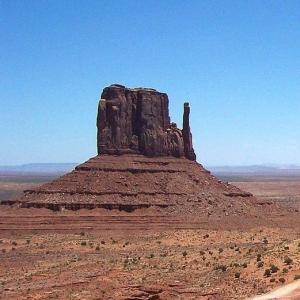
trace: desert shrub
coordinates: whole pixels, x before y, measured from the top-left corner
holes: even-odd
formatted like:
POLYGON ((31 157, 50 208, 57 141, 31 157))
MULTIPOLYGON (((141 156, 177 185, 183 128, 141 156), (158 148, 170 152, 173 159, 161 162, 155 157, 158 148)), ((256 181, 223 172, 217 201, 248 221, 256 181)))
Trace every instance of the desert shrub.
POLYGON ((222 253, 224 251, 223 248, 219 248, 219 253, 222 253))
POLYGON ((217 265, 215 268, 215 270, 222 270, 220 271, 225 272, 227 270, 227 266, 225 265, 217 265))
POLYGON ((257 254, 257 262, 261 261, 262 254, 261 256, 261 254, 257 254))
POLYGON ((150 254, 150 258, 154 258, 154 254, 152 254, 154 253, 150 254))
POLYGON ((270 267, 270 269, 271 273, 275 273, 280 269, 275 265, 273 263, 270 267))
POLYGON ((294 276, 294 280, 299 280, 300 279, 300 275, 299 274, 294 276))
POLYGON ((87 244, 87 242, 86 241, 82 241, 81 244, 81 246, 86 246, 87 244))
POLYGON ((279 277, 279 282, 283 283, 281 284, 285 283, 286 280, 282 277, 280 279, 279 277))
POLYGON ((264 273, 264 276, 269 277, 271 276, 271 270, 270 269, 266 269, 264 273))
POLYGON ((284 259, 284 263, 288 265, 290 265, 294 262, 293 261, 290 257, 285 257, 284 259))
POLYGON ((18 244, 16 243, 18 242, 14 241, 13 240, 12 245, 16 246, 18 244))
POLYGON ((182 253, 183 257, 186 257, 187 255, 187 251, 183 251, 182 253))
POLYGON ((236 251, 240 251, 240 248, 238 247, 234 250, 236 251))
POLYGON ((240 266, 239 263, 235 263, 237 262, 233 263, 234 268, 235 267, 239 267, 240 266))
POLYGON ((102 240, 101 243, 103 246, 105 243, 105 241, 102 240))
POLYGON ((275 278, 271 278, 270 281, 271 282, 275 282, 275 278))
POLYGON ((209 234, 205 234, 203 237, 204 239, 209 237, 209 234))
POLYGON ((247 266, 247 263, 243 263, 242 266, 245 268, 247 268, 248 264, 247 266))
POLYGON ((289 270, 287 268, 283 268, 283 273, 288 273, 289 270))
POLYGON ((257 264, 258 269, 259 268, 263 267, 264 263, 261 261, 260 260, 257 264))
POLYGON ((268 244, 268 242, 267 238, 264 238, 263 241, 264 244, 268 244))
POLYGON ((100 250, 100 247, 98 246, 96 246, 95 250, 98 251, 100 250))
POLYGON ((285 246, 284 249, 285 250, 289 250, 289 246, 285 246))
POLYGON ((236 272, 235 274, 235 278, 240 278, 240 272, 236 272))
POLYGON ((201 250, 200 253, 200 255, 204 255, 205 253, 205 252, 201 250))
POLYGON ((83 236, 86 234, 84 232, 80 232, 80 235, 83 236))
POLYGON ((17 250, 13 247, 10 249, 13 251, 17 250))
POLYGON ((30 240, 28 238, 26 241, 27 244, 30 244, 30 240))

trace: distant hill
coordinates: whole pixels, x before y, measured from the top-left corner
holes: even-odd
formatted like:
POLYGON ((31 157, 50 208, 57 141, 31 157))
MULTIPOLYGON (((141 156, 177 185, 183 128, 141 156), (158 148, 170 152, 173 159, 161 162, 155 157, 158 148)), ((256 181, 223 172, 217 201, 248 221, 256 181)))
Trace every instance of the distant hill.
MULTIPOLYGON (((252 175, 250 174, 267 175, 300 175, 300 165, 252 165, 250 166, 207 166, 207 169, 211 171, 214 174, 218 175, 229 174, 227 175, 236 174, 245 174, 252 175)), ((78 163, 33 163, 29 164, 10 166, 0 166, 0 173, 35 173, 60 174, 68 172, 75 168, 78 163)))
POLYGON ((31 163, 33 164, 29 164, 10 166, 0 166, 0 173, 48 173, 46 174, 53 173, 65 173, 71 171, 78 164, 76 163, 31 163))
POLYGON ((220 174, 245 174, 252 175, 250 174, 257 175, 300 175, 300 166, 298 165, 253 165, 251 166, 215 166, 207 167, 211 172, 217 175, 220 174))

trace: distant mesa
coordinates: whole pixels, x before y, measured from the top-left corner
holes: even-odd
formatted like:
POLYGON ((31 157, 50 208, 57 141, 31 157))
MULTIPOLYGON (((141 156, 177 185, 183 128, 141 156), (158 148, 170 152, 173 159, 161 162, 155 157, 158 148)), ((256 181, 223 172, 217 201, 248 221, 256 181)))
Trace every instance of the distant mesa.
POLYGON ((104 89, 99 102, 97 122, 98 132, 97 138, 98 154, 123 154, 127 153, 143 154, 147 156, 164 156, 185 157, 191 160, 196 160, 196 156, 192 144, 192 135, 190 130, 189 121, 190 108, 188 103, 184 103, 183 124, 183 129, 179 129, 176 124, 170 122, 169 109, 169 100, 167 94, 159 92, 154 89, 144 88, 138 88, 130 89, 118 84, 114 84, 104 89))

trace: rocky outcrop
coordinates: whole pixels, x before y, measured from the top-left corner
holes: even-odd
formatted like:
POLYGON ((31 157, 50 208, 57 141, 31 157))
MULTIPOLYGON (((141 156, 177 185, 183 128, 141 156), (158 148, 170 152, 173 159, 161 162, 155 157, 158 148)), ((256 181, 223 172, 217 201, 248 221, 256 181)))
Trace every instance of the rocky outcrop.
POLYGON ((218 216, 231 213, 241 215, 254 211, 258 205, 256 199, 249 193, 244 192, 229 184, 222 182, 213 176, 202 166, 196 162, 189 122, 190 107, 188 103, 184 103, 183 124, 183 129, 178 129, 175 123, 170 122, 168 106, 169 102, 167 95, 151 89, 129 89, 119 85, 113 85, 104 89, 99 104, 97 123, 98 129, 98 155, 79 165, 71 172, 51 182, 31 190, 24 191, 23 196, 12 202, 3 202, 25 208, 46 208, 56 211, 65 210, 94 209, 132 212, 136 210, 140 210, 151 213, 163 210, 165 214, 182 216, 195 213, 204 216, 218 216))
POLYGON ((244 192, 233 186, 223 183, 213 176, 198 163, 184 158, 176 158, 172 156, 150 157, 138 154, 110 155, 104 154, 92 158, 77 167, 71 172, 51 182, 30 190, 26 190, 21 198, 12 203, 2 203, 6 204, 15 204, 27 208, 46 208, 56 211, 65 209, 69 210, 90 209, 98 208, 100 209, 131 212, 135 210, 153 208, 163 210, 167 213, 184 214, 188 211, 198 211, 204 214, 218 214, 229 211, 242 212, 246 204, 251 206, 254 198, 248 193, 244 192))
POLYGON ((98 154, 121 154, 130 153, 143 154, 147 156, 166 156, 185 157, 191 160, 197 160, 192 145, 192 137, 189 124, 189 117, 190 109, 188 103, 184 104, 183 130, 177 128, 176 124, 170 122, 169 111, 169 100, 167 94, 159 92, 153 89, 138 88, 132 89, 127 88, 121 85, 112 85, 103 89, 98 108, 97 126, 98 130, 97 139, 98 154))

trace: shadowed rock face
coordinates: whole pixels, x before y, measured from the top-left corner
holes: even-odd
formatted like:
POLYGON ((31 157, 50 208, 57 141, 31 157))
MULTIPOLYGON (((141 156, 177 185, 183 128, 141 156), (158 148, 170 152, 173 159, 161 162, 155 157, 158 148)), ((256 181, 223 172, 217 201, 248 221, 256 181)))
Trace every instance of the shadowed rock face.
POLYGON ((196 160, 196 156, 193 148, 191 131, 190 133, 189 118, 190 109, 188 103, 184 103, 183 130, 177 128, 176 124, 170 122, 169 109, 169 100, 167 94, 159 92, 153 89, 138 88, 130 89, 120 85, 112 85, 103 89, 98 108, 97 126, 98 128, 97 140, 98 154, 119 154, 132 153, 143 154, 147 156, 166 156, 185 157, 191 160, 196 160))

